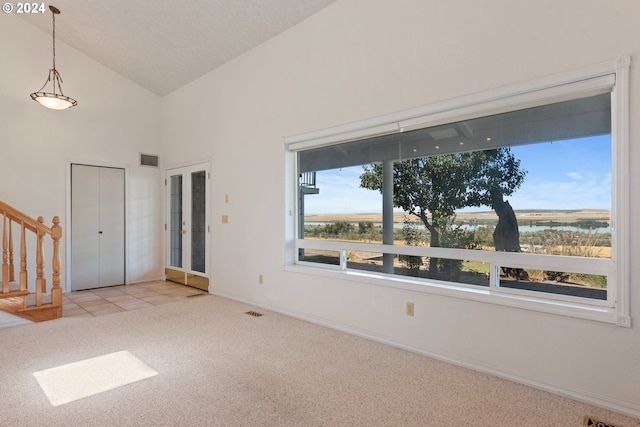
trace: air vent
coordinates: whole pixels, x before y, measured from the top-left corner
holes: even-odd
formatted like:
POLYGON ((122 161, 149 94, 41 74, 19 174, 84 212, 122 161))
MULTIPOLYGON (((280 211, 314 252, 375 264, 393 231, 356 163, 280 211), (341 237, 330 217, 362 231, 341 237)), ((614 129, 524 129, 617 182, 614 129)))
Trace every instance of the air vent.
POLYGON ((606 422, 590 416, 585 416, 584 423, 583 425, 586 427, 618 427, 617 425, 606 422))
POLYGON ((158 167, 159 165, 159 156, 155 155, 145 154, 140 154, 140 165, 143 166, 158 167))
POLYGON ((254 317, 259 317, 263 316, 263 314, 258 312, 253 311, 249 311, 244 314, 247 314, 254 317))

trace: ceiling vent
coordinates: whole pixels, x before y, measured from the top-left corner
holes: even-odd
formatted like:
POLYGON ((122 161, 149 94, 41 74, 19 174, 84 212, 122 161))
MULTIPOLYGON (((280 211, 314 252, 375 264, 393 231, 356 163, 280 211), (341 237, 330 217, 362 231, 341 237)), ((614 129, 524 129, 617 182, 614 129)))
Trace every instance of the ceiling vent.
POLYGON ((143 166, 155 167, 159 167, 159 156, 155 155, 145 154, 140 154, 140 165, 143 166))

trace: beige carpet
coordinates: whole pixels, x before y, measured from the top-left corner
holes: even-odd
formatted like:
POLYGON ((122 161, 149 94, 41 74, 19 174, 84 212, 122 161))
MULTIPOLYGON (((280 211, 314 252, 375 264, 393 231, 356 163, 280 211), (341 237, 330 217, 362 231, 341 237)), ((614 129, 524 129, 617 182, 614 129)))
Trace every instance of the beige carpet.
POLYGON ((2 379, 0 387, 0 424, 10 426, 372 426, 563 426, 582 426, 586 414, 623 427, 640 427, 638 420, 470 370, 218 297, 204 296, 151 308, 94 318, 64 318, 49 322, 0 329, 2 379), (124 351, 129 352, 159 374, 54 407, 37 382, 34 373, 54 367, 124 351), (260 317, 246 315, 250 309, 265 314, 260 317))

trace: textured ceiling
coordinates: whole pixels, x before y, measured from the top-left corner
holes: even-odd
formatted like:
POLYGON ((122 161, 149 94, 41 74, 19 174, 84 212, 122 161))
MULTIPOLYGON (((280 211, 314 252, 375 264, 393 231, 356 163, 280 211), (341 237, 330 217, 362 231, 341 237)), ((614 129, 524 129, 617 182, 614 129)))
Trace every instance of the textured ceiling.
MULTIPOLYGON (((302 21, 336 0, 113 0, 106 1, 88 0, 56 0, 52 4, 62 11, 56 18, 56 40, 64 42, 154 93, 163 96, 181 87, 302 21)), ((19 15, 24 19, 50 34, 52 29, 52 15, 48 8, 45 14, 19 15)))

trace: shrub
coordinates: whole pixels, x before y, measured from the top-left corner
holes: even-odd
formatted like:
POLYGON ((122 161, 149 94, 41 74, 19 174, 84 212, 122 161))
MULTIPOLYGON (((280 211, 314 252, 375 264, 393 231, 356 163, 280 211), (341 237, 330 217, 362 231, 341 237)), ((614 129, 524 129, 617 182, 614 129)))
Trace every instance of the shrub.
MULTIPOLYGON (((424 232, 418 228, 417 224, 413 222, 406 216, 403 217, 403 226, 402 231, 405 244, 409 246, 418 246, 424 242, 424 232)), ((423 260, 421 256, 401 255, 399 257, 400 262, 404 264, 410 271, 417 272, 423 264, 423 260)))
POLYGON ((346 221, 336 221, 330 224, 325 224, 323 232, 328 236, 338 238, 346 238, 353 233, 355 228, 354 225, 346 221))

